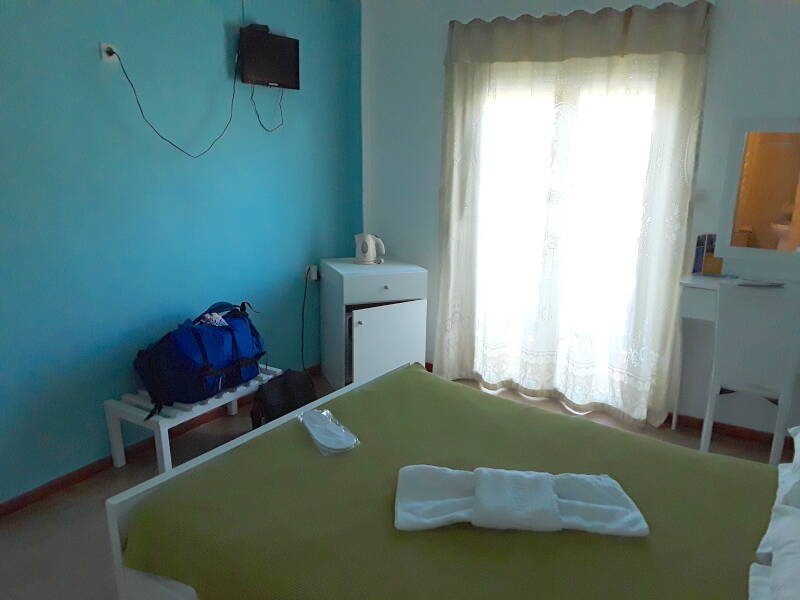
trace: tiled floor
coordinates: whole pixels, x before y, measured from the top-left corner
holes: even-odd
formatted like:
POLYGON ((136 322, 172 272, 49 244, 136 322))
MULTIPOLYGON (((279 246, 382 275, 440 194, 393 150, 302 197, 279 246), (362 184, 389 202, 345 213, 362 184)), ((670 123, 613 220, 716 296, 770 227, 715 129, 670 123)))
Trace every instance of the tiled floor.
MULTIPOLYGON (((669 427, 669 423, 665 423, 661 428, 628 426, 607 415, 599 413, 591 413, 581 416, 577 416, 557 401, 539 398, 535 399, 526 398, 512 391, 504 390, 498 393, 501 396, 518 402, 527 403, 548 410, 587 419, 597 423, 622 429, 671 443, 695 449, 699 447, 700 430, 685 428, 679 428, 674 431, 669 427)), ((770 447, 769 443, 748 442, 719 433, 713 433, 711 451, 718 453, 761 462, 768 462, 770 447)), ((792 452, 785 451, 782 461, 792 461, 792 452)), ((480 387, 474 382, 462 381, 465 384, 476 388, 480 387)))
MULTIPOLYGON (((154 455, 150 452, 135 456, 125 468, 107 470, 82 483, 76 485, 0 520, 0 597, 6 600, 57 599, 105 599, 114 597, 114 592, 103 505, 105 499, 156 474, 154 455)), ((172 445, 175 464, 179 464, 251 429, 248 411, 243 409, 238 416, 223 418, 193 430, 174 440, 172 445)), ((712 451, 765 462, 769 451, 767 444, 749 443, 715 434, 712 451)), ((696 448, 700 432, 693 430, 672 431, 664 427, 657 430, 650 428, 633 431, 669 442, 696 448)), ((622 427, 608 416, 591 414, 583 417, 605 425, 622 427)), ((537 400, 535 405, 547 410, 568 412, 555 401, 537 400)), ((533 402, 511 392, 501 392, 502 396, 521 402, 533 402)))

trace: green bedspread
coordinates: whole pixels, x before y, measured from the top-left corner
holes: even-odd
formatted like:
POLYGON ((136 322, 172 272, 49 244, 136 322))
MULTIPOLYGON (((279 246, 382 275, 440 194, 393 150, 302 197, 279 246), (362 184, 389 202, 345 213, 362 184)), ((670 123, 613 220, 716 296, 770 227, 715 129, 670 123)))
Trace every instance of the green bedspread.
POLYGON ((495 397, 431 376, 419 368, 408 367, 332 401, 327 407, 360 438, 362 445, 349 454, 321 457, 300 423, 293 421, 175 479, 140 505, 133 515, 124 559, 126 566, 164 576, 193 585, 201 599, 479 599, 521 598, 542 599, 731 600, 747 598, 747 571, 768 521, 776 486, 776 469, 765 465, 717 455, 709 455, 495 397), (392 525, 397 470, 404 465, 420 463, 467 469, 481 466, 554 472, 606 473, 617 479, 641 509, 652 530, 648 538, 621 538, 568 531, 555 533, 506 532, 461 525, 424 532, 397 532, 392 525))

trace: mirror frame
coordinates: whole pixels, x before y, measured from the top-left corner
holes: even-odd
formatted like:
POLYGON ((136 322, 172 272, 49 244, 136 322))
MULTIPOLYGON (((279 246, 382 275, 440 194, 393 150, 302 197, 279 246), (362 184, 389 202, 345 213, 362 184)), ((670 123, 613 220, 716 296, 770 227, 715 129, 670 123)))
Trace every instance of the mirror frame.
POLYGON ((773 249, 731 246, 731 242, 733 231, 734 219, 738 201, 738 191, 747 133, 752 132, 781 133, 800 133, 800 119, 765 118, 741 117, 734 119, 732 126, 726 176, 721 204, 719 210, 719 230, 717 234, 715 254, 724 258, 745 259, 767 259, 774 263, 797 264, 800 252, 786 252, 773 249))

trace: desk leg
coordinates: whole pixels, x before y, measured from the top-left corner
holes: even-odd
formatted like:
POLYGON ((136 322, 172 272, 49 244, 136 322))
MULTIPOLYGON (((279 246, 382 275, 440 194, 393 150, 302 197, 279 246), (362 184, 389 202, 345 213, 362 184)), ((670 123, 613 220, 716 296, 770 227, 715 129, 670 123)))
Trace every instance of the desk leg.
POLYGON ((163 473, 168 470, 172 469, 172 464, 168 428, 161 426, 154 432, 158 472, 163 473))
POLYGON ((126 460, 121 428, 121 421, 117 415, 113 414, 113 410, 106 406, 105 413, 111 451, 113 465, 118 468, 125 466, 126 460))
POLYGON ((235 399, 226 405, 227 409, 227 413, 230 417, 231 416, 238 414, 238 399, 235 399))

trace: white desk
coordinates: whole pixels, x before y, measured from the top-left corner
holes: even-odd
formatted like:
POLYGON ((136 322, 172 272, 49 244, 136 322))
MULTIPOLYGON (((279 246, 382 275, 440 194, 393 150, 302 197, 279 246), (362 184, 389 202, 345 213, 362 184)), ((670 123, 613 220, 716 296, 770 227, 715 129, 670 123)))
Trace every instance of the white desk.
MULTIPOLYGON (((682 365, 682 379, 679 397, 673 412, 673 428, 676 423, 679 401, 684 407, 685 413, 698 418, 702 418, 707 400, 707 388, 712 367, 714 350, 713 333, 717 318, 717 296, 721 285, 736 285, 739 279, 712 277, 697 275, 685 275, 680 280, 681 292, 679 313, 683 320, 682 365)), ((771 433, 774 427, 774 411, 765 403, 753 402, 747 398, 737 399, 740 394, 734 394, 729 401, 719 407, 717 421, 755 430, 771 433)), ((800 423, 800 400, 796 400, 790 418, 789 423, 800 423)), ((787 282, 787 287, 794 285, 787 282)))
POLYGON ((686 275, 681 280, 680 314, 682 318, 716 322, 717 302, 717 295, 720 285, 735 280, 697 275, 686 275))
MULTIPOLYGON (((680 280, 681 291, 679 312, 682 319, 690 319, 708 322, 716 325, 717 309, 717 297, 720 285, 733 280, 723 278, 698 275, 685 275, 680 280)), ((676 429, 680 402, 680 397, 684 392, 682 381, 681 392, 676 400, 672 413, 672 430, 676 429)))

